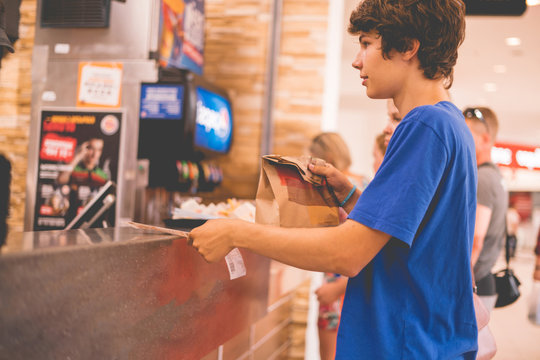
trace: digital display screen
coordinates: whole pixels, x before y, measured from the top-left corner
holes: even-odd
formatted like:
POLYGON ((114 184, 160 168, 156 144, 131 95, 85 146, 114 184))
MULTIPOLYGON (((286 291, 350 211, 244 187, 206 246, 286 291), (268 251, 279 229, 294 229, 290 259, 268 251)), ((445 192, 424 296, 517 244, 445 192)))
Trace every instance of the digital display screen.
POLYGON ((196 87, 196 94, 197 99, 196 108, 196 120, 194 136, 194 143, 197 147, 221 153, 227 153, 231 147, 233 125, 231 105, 225 97, 201 87, 196 87))
POLYGON ((140 111, 140 119, 172 119, 177 120, 182 118, 182 114, 184 95, 184 86, 176 84, 142 84, 141 88, 140 111))

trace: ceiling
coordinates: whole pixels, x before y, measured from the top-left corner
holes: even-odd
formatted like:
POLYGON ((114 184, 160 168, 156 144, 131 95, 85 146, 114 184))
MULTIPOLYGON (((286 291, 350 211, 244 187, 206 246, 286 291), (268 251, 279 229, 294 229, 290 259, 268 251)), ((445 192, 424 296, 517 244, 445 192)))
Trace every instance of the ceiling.
MULTIPOLYGON (((467 16, 466 39, 460 48, 458 62, 455 68, 454 85, 450 90, 453 101, 460 108, 473 105, 489 106, 497 113, 500 122, 499 141, 527 144, 540 146, 540 6, 530 6, 521 17, 499 16, 467 16), (505 40, 509 37, 518 37, 522 43, 517 46, 508 46, 505 40)), ((368 99, 358 77, 358 73, 350 65, 357 50, 357 39, 346 34, 343 41, 342 60, 340 106, 347 108, 360 108, 364 110, 372 106, 379 114, 382 108, 380 102, 368 99)), ((359 0, 346 0, 344 9, 346 22, 351 11, 359 0)))

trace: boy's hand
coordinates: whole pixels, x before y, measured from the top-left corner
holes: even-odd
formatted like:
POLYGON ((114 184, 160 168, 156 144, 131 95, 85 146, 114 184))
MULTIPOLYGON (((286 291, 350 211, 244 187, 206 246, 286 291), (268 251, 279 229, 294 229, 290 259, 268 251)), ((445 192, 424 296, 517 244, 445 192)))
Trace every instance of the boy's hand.
POLYGON ((345 175, 329 163, 315 165, 312 163, 308 165, 309 170, 315 174, 320 175, 325 177, 328 184, 334 193, 338 201, 345 199, 353 187, 353 185, 345 175))
POLYGON ((207 221, 205 224, 192 230, 189 234, 188 239, 188 244, 194 247, 205 260, 211 263, 219 261, 227 255, 234 247, 233 244, 235 228, 240 226, 239 220, 219 219, 207 221))

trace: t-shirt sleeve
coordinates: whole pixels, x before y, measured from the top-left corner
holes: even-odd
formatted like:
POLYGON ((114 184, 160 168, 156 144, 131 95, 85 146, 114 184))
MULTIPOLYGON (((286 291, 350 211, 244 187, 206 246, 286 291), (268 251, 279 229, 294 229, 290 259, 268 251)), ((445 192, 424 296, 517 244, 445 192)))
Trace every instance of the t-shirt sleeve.
POLYGON ((383 162, 371 183, 362 194, 354 208, 349 215, 351 219, 396 238, 411 246, 417 231, 431 204, 443 175, 449 158, 448 151, 443 142, 430 126, 418 121, 409 121, 399 125, 392 138, 383 162))
POLYGON ((496 198, 493 193, 493 188, 492 184, 493 178, 490 173, 490 169, 486 167, 487 168, 480 167, 478 171, 478 178, 477 199, 477 203, 487 207, 493 209, 496 198))

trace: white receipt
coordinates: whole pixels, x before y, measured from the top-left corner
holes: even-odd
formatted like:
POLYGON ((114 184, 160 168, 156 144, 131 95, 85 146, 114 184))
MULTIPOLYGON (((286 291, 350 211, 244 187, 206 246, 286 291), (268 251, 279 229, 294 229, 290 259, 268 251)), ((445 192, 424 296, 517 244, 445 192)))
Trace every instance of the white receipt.
POLYGON ((241 254, 238 248, 235 248, 226 255, 225 258, 229 272, 231 281, 232 280, 246 275, 246 268, 241 254))

